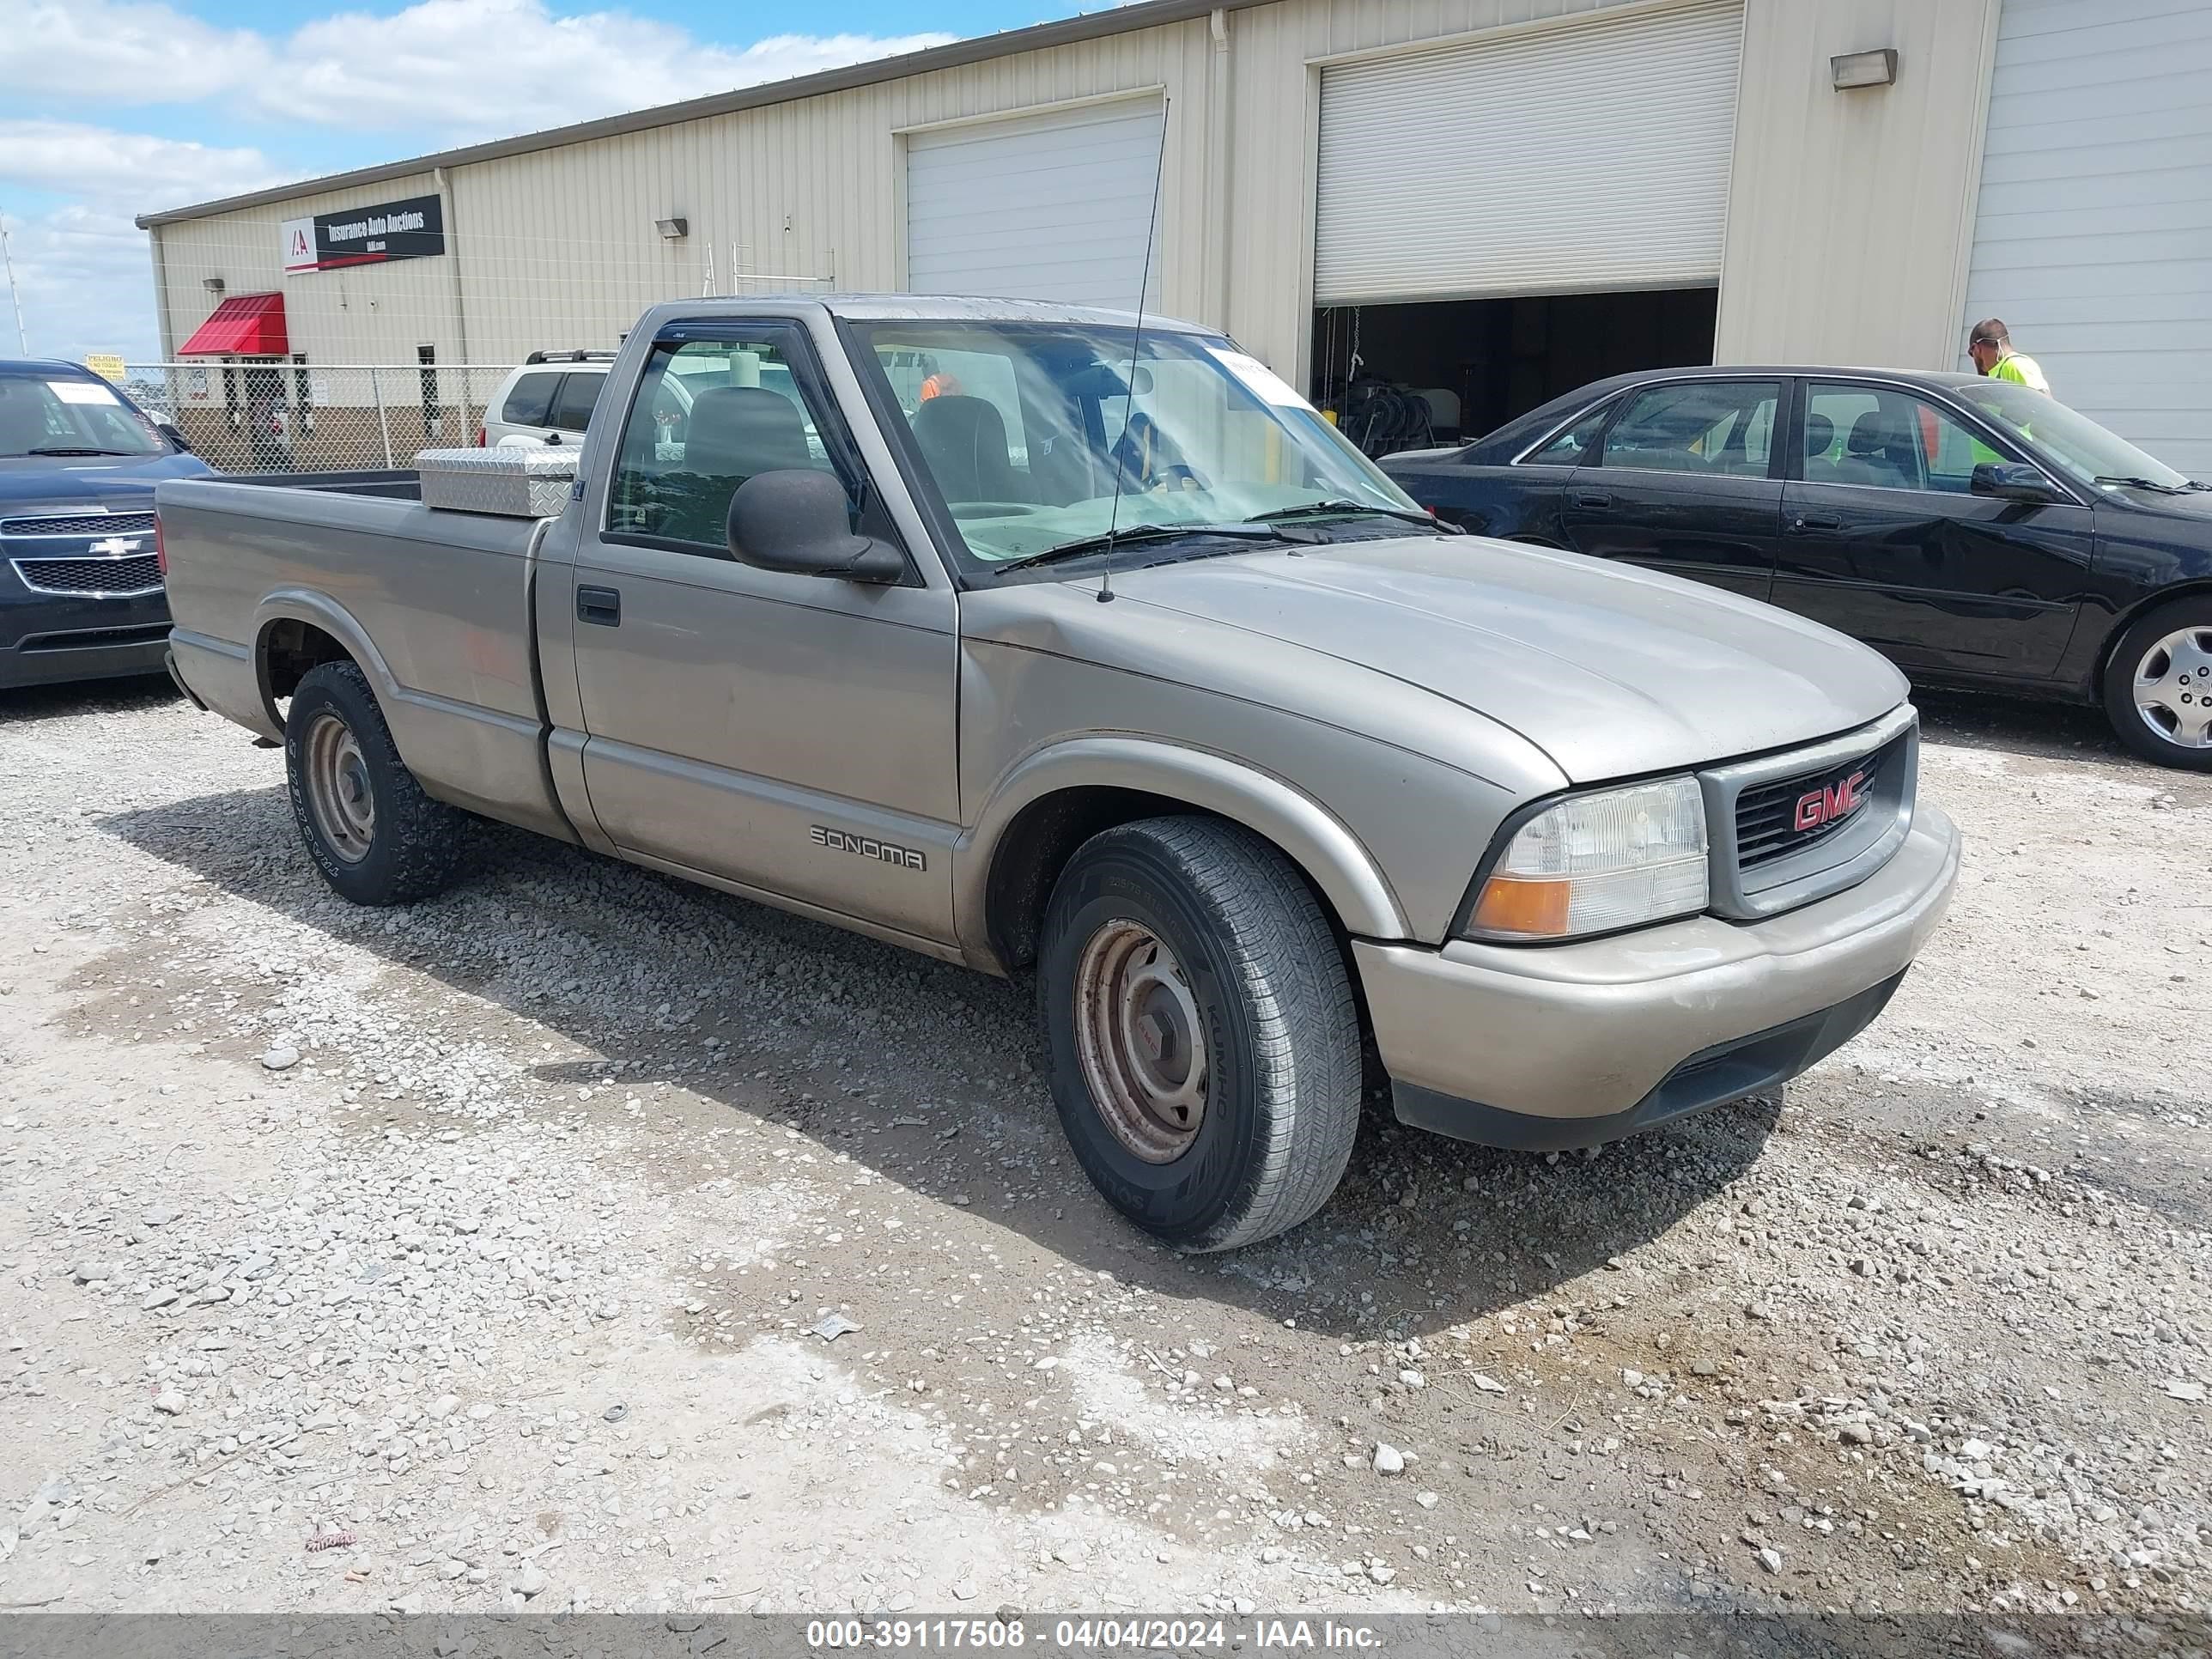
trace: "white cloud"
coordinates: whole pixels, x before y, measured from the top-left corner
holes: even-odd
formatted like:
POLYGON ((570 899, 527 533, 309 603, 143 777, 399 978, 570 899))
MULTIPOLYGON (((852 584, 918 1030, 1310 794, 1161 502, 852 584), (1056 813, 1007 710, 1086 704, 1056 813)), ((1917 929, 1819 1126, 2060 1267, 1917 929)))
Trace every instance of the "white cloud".
POLYGON ((33 0, 0 38, 0 88, 34 96, 50 84, 54 63, 69 63, 74 82, 100 87, 104 105, 194 103, 220 96, 231 108, 279 119, 362 131, 432 126, 439 141, 511 135, 941 44, 955 37, 934 31, 900 36, 780 34, 741 49, 702 43, 684 29, 613 9, 558 17, 540 0, 423 0, 389 16, 346 11, 307 22, 286 37, 214 27, 162 4, 96 0, 33 0))
MULTIPOLYGON (((89 351, 114 351, 137 362, 159 356, 148 238, 132 225, 128 213, 73 204, 40 216, 5 216, 9 248, 31 356, 81 358, 89 351)), ((0 313, 0 356, 15 356, 18 349, 13 313, 0 313)))
POLYGON ((140 208, 149 196, 167 198, 179 191, 212 196, 244 192, 276 181, 281 175, 258 150, 249 148, 222 148, 66 121, 0 118, 0 183, 79 196, 93 200, 140 208))
MULTIPOLYGON (((137 360, 158 354, 148 239, 131 222, 131 214, 152 199, 178 200, 246 191, 275 182, 281 176, 261 153, 250 148, 222 148, 63 121, 0 118, 0 186, 75 197, 51 211, 7 216, 9 249, 32 351, 78 358, 88 351, 112 350, 137 360)), ((0 356, 18 349, 12 312, 0 318, 0 356)))
MULTIPOLYGON (((558 16, 541 0, 422 0, 388 16, 349 10, 308 21, 286 35, 215 26, 155 0, 0 0, 0 187, 67 198, 53 210, 12 214, 7 222, 33 349, 43 355, 115 349, 136 360, 157 349, 147 239, 130 224, 131 213, 203 202, 336 168, 287 167, 252 147, 220 147, 17 113, 64 105, 56 65, 67 65, 67 88, 95 88, 103 114, 130 106, 191 106, 208 130, 235 131, 240 119, 386 136, 389 140, 341 167, 636 109, 941 44, 952 35, 779 34, 739 48, 702 42, 682 28, 612 9, 558 16)), ((11 315, 0 312, 0 353, 15 350, 11 315)))

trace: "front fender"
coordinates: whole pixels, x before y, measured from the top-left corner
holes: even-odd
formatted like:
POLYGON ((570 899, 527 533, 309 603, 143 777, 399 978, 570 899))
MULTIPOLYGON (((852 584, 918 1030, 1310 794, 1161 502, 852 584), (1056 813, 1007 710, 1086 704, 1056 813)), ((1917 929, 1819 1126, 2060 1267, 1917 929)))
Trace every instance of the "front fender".
POLYGON ((1346 931, 1358 937, 1392 939, 1411 936, 1402 907, 1378 865, 1343 823, 1310 796, 1244 762, 1196 748, 1136 736, 1093 735, 1062 740, 1024 757, 1002 776, 957 851, 954 898, 956 930, 972 960, 994 959, 988 927, 989 877, 1004 837, 1024 810, 1056 792, 1084 788, 1116 788, 1161 795, 1238 823, 1267 838, 1297 864, 1323 894, 1346 931))

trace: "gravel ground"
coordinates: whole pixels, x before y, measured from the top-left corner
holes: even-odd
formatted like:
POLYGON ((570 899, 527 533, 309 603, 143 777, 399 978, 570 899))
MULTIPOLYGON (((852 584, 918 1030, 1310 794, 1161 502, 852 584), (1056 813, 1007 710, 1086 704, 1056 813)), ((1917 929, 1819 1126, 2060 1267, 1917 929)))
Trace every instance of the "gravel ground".
POLYGON ((2082 714, 1932 700, 1923 784, 1972 837, 1953 917, 1878 1026, 1789 1090, 1584 1158, 1492 1153, 1370 1121, 1335 1203, 1292 1236, 1224 1258, 1186 1260, 1149 1245, 1097 1201, 1061 1146, 1023 991, 520 835, 449 896, 397 915, 347 908, 313 876, 288 818, 279 757, 152 688, 0 694, 0 1313, 8 1435, 0 1452, 0 1604, 77 1609, 1425 1609, 2200 1610, 2212 1589, 2209 1109, 2212 784, 2125 759, 2082 714))

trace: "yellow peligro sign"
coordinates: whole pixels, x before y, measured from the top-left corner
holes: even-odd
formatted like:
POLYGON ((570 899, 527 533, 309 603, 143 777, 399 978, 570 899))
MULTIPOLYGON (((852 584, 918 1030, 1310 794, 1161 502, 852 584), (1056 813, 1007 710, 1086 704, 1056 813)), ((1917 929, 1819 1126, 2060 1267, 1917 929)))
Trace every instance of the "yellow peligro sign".
POLYGON ((125 380, 126 371, 124 359, 118 355, 102 353, 87 354, 83 361, 84 366, 111 382, 120 384, 125 380))

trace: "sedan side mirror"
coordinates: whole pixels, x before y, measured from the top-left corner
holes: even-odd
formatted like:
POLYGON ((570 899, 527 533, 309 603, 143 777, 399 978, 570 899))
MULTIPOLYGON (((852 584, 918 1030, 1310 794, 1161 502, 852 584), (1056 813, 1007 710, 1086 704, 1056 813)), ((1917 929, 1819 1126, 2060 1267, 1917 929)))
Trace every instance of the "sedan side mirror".
POLYGON ((174 422, 164 419, 155 422, 160 432, 181 452, 186 453, 193 453, 191 445, 181 429, 174 422))
POLYGON ((733 559, 765 570, 888 584, 896 582, 905 573, 906 561, 897 548, 850 530, 850 508, 844 489, 833 474, 812 469, 783 469, 758 473, 747 479, 732 495, 727 515, 727 542, 733 559))
POLYGON ((1973 466, 1970 483, 1971 494, 2030 504, 2051 504, 2063 499, 2045 474, 2034 465, 2014 463, 1982 463, 1973 466))

